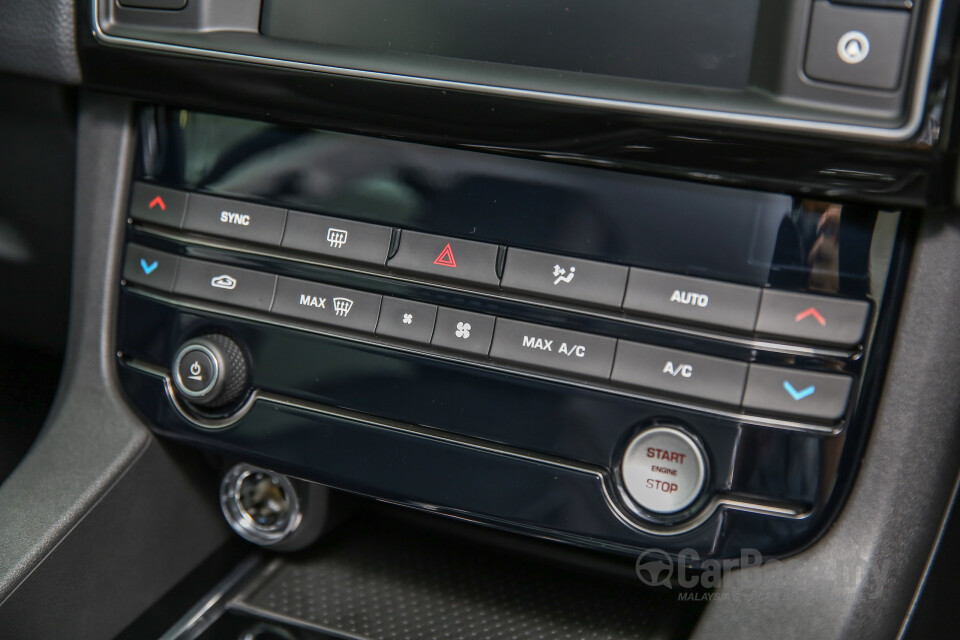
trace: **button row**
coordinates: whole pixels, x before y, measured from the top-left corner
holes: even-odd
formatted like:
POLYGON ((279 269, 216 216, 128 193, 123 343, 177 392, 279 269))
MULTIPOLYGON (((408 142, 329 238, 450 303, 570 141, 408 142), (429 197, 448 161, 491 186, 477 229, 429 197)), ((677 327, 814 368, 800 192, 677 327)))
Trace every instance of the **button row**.
POLYGON ((849 376, 753 364, 518 321, 216 264, 175 256, 130 243, 127 247, 123 276, 129 282, 177 294, 387 338, 421 344, 482 358, 594 380, 609 381, 614 385, 747 410, 831 421, 844 417, 853 381, 849 376))
POLYGON ((857 345, 863 337, 870 308, 866 301, 792 293, 512 248, 506 250, 502 280, 497 271, 499 245, 403 230, 396 253, 388 259, 394 231, 389 227, 198 194, 191 194, 137 182, 133 187, 130 214, 134 219, 259 245, 273 246, 335 259, 372 265, 437 280, 458 282, 585 305, 624 311, 681 322, 790 338, 828 345, 847 346, 857 345))

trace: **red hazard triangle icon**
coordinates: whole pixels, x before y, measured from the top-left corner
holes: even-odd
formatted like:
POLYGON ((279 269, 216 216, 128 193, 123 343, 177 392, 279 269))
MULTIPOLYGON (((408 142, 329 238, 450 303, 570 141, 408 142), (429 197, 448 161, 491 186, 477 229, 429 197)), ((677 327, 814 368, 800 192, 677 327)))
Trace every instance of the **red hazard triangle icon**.
POLYGON ((433 262, 436 265, 444 266, 456 268, 457 264, 450 243, 447 243, 445 247, 433 262))

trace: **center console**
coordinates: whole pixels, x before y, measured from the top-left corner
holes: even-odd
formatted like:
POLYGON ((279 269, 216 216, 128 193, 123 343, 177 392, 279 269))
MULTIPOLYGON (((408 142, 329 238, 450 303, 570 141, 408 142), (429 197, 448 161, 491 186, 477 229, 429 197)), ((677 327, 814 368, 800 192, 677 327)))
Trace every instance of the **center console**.
POLYGON ((651 547, 698 560, 741 557, 743 548, 776 558, 809 545, 830 525, 857 472, 890 336, 887 310, 896 298, 909 226, 897 212, 739 188, 705 185, 311 129, 288 127, 182 110, 142 119, 140 164, 129 190, 128 226, 119 305, 118 365, 126 395, 156 432, 221 454, 349 492, 582 546, 632 553, 651 547))

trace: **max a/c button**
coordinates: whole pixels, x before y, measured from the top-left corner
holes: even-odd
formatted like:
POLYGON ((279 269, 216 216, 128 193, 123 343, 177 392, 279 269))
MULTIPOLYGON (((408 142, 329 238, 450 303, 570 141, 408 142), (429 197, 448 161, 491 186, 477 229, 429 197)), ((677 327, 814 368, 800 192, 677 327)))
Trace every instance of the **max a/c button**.
POLYGON ((605 380, 609 378, 617 343, 614 339, 533 324, 498 318, 492 348, 490 354, 493 359, 551 370, 574 375, 605 380))

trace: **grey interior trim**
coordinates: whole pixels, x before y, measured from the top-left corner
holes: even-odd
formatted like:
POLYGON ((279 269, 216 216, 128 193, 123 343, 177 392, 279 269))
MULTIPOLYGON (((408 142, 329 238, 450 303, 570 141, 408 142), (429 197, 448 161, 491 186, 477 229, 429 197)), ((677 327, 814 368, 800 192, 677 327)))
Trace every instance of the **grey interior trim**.
POLYGON ((330 74, 427 86, 453 90, 470 91, 515 98, 537 100, 668 117, 672 117, 737 126, 768 128, 799 133, 826 134, 848 138, 895 142, 907 140, 917 132, 924 118, 924 108, 934 51, 942 0, 931 0, 925 22, 919 31, 922 43, 917 56, 919 72, 913 80, 913 90, 909 98, 908 116, 902 125, 894 128, 834 123, 785 117, 769 116, 611 99, 502 86, 492 86, 468 82, 444 80, 349 68, 221 50, 108 34, 100 23, 100 0, 91 0, 91 21, 96 39, 106 45, 147 50, 330 74))
POLYGON ((80 84, 81 74, 76 48, 75 0, 30 0, 26 2, 10 1, 0 2, 0 71, 32 76, 65 84, 80 84))
POLYGON ((726 582, 701 619, 693 637, 697 640, 818 638, 822 640, 895 638, 909 607, 938 534, 939 525, 953 486, 943 479, 956 477, 960 447, 960 405, 956 398, 960 360, 960 334, 955 330, 960 308, 960 231, 955 218, 944 212, 925 214, 900 317, 900 324, 878 412, 856 485, 833 528, 811 549, 793 558, 740 572, 726 582))
POLYGON ((80 107, 74 265, 69 340, 61 384, 53 409, 30 452, 0 488, 0 629, 9 637, 83 638, 111 637, 225 540, 229 531, 217 514, 215 488, 210 493, 209 513, 192 472, 173 460, 121 398, 115 371, 115 302, 126 187, 135 141, 130 101, 84 94, 80 107), (42 623, 47 628, 28 631, 21 625, 42 623), (188 522, 180 522, 176 513, 192 513, 188 522))

